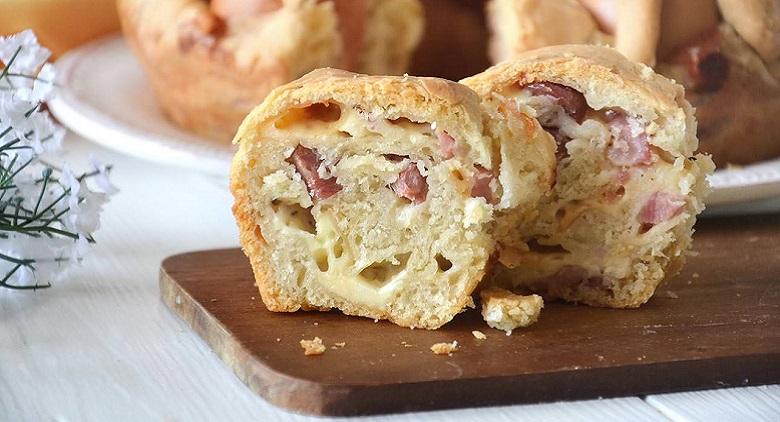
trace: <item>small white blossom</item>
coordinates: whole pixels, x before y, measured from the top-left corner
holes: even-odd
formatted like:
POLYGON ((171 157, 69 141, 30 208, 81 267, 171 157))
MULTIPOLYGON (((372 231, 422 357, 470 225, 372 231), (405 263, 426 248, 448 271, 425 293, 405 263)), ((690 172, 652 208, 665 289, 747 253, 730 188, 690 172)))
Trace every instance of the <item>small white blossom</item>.
POLYGON ((93 179, 100 190, 106 194, 111 195, 117 193, 118 189, 112 184, 109 178, 109 174, 107 166, 103 164, 93 156, 90 156, 90 162, 93 167, 97 173, 93 179))
POLYGON ((13 65, 9 68, 10 72, 29 75, 37 73, 36 71, 47 61, 51 54, 49 50, 39 45, 36 37, 32 30, 26 30, 19 33, 6 37, 0 37, 0 59, 6 66, 13 59, 13 65))
POLYGON ((0 37, 0 58, 7 71, 0 79, 0 196, 0 287, 19 288, 43 287, 65 276, 72 264, 79 262, 89 250, 93 233, 100 228, 100 215, 109 196, 117 192, 108 177, 108 167, 92 159, 92 170, 76 173, 66 164, 60 171, 41 159, 41 154, 48 153, 56 157, 66 131, 54 122, 48 113, 41 110, 40 104, 52 98, 54 92, 55 68, 45 62, 51 53, 39 46, 33 32, 27 31, 9 37, 0 37))

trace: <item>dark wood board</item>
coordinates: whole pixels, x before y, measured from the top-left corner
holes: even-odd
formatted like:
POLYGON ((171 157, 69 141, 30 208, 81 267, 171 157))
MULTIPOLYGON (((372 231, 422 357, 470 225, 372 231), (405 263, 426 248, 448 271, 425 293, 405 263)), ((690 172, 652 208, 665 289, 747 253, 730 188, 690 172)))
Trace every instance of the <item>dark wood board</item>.
POLYGON ((161 264, 160 290, 164 302, 193 328, 252 390, 274 404, 293 411, 321 415, 350 415, 645 394, 780 382, 780 216, 755 216, 738 219, 706 219, 697 226, 695 252, 682 273, 660 288, 650 302, 636 310, 599 309, 562 303, 547 303, 537 324, 508 336, 487 327, 476 310, 463 313, 438 331, 413 330, 333 312, 271 313, 265 309, 255 288, 247 260, 238 249, 195 252, 170 257, 161 264), (329 349, 323 356, 304 356, 299 340, 321 337, 329 349), (434 355, 428 348, 434 343, 457 340, 462 348, 451 356, 434 355), (470 331, 480 330, 489 336, 484 342, 474 338, 470 331), (347 342, 344 348, 330 349, 336 342, 347 342))

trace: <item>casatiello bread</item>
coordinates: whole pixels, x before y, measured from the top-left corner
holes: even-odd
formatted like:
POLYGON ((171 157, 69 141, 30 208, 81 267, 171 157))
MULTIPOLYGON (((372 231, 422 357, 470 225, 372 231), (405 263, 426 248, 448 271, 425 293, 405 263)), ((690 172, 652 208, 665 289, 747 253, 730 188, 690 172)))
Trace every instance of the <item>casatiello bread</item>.
POLYGON ((402 326, 435 329, 472 304, 471 292, 486 272, 496 241, 511 243, 495 220, 510 221, 517 225, 531 218, 536 202, 548 191, 554 169, 554 140, 532 119, 488 118, 499 110, 482 109, 477 94, 457 83, 434 78, 366 76, 323 68, 275 90, 243 122, 234 140, 240 146, 232 164, 231 189, 235 198, 234 210, 244 251, 250 259, 263 300, 271 311, 338 308, 347 314, 390 320, 402 326))
POLYGON ((415 0, 118 0, 118 10, 126 38, 142 65, 163 110, 176 124, 206 137, 226 141, 232 138, 242 118, 275 87, 299 77, 316 68, 330 66, 369 73, 402 74, 423 32, 422 6, 415 0))
POLYGON ((709 157, 697 154, 696 121, 681 86, 655 73, 649 67, 631 62, 610 48, 584 45, 569 45, 543 48, 520 54, 516 59, 504 62, 462 82, 476 91, 489 107, 505 107, 535 116, 558 142, 557 176, 552 193, 539 203, 539 217, 530 224, 518 226, 516 233, 528 243, 523 247, 498 245, 500 265, 495 268, 495 283, 509 287, 522 286, 549 296, 596 306, 635 307, 647 301, 663 279, 679 270, 690 245, 693 224, 704 207, 702 201, 708 190, 705 177, 714 167, 709 157))
POLYGON ((780 113, 780 0, 769 0, 490 0, 487 6, 487 20, 491 31, 490 50, 493 63, 512 58, 531 49, 561 44, 591 44, 612 45, 629 59, 651 65, 660 73, 679 82, 685 87, 687 98, 696 109, 702 151, 711 153, 718 166, 729 164, 746 164, 780 156, 780 119, 772 118, 780 113))

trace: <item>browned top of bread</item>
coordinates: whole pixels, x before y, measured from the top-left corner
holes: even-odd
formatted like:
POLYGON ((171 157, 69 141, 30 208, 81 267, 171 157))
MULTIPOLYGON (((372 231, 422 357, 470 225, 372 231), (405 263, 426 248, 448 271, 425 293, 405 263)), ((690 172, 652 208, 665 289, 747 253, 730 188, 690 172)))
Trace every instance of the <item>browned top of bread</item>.
MULTIPOLYGON (((452 116, 450 133, 464 140, 482 138, 484 116, 478 96, 470 89, 458 83, 439 78, 403 76, 369 76, 331 68, 316 69, 293 82, 281 86, 270 92, 265 101, 253 110, 240 127, 234 142, 238 143, 253 132, 248 128, 259 127, 291 108, 304 107, 311 104, 331 101, 344 104, 365 106, 366 112, 380 107, 386 115, 408 116, 422 122, 435 122, 443 116, 452 116)), ((471 144, 474 161, 492 169, 492 154, 488 143, 471 144)))
POLYGON ((631 114, 643 117, 648 122, 657 124, 648 128, 654 139, 653 144, 671 152, 687 156, 692 155, 698 146, 696 135, 696 124, 692 108, 684 96, 684 87, 656 73, 648 66, 630 61, 612 48, 592 45, 557 45, 520 53, 516 58, 498 64, 481 74, 461 81, 482 96, 501 90, 513 84, 523 85, 535 82, 547 81, 566 85, 583 93, 589 105, 595 109, 619 107, 631 114))

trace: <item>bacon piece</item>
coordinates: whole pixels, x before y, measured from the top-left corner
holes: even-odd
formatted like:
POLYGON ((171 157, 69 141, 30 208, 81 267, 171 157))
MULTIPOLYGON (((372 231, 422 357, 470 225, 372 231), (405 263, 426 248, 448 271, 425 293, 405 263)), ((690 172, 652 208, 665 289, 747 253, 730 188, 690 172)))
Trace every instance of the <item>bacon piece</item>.
POLYGON ((489 204, 495 204, 490 185, 492 181, 495 177, 492 171, 485 168, 477 164, 475 167, 475 172, 473 178, 473 185, 470 193, 473 198, 481 197, 485 199, 489 204))
POLYGON ((646 133, 640 129, 640 125, 635 121, 631 122, 624 112, 609 110, 606 113, 606 118, 612 133, 612 142, 608 149, 607 154, 608 159, 614 164, 618 166, 626 166, 647 165, 652 163, 652 155, 646 133))
POLYGON ((656 192, 646 201, 639 213, 639 219, 641 223, 654 225, 668 220, 680 214, 683 210, 686 203, 686 197, 683 195, 664 192, 656 192))
POLYGON ((437 135, 440 145, 442 155, 444 159, 448 159, 453 158, 458 151, 457 141, 445 131, 440 131, 437 135))
POLYGON ((689 44, 681 49, 675 56, 674 61, 686 67, 690 78, 689 88, 697 92, 714 92, 722 88, 728 78, 730 67, 730 61, 720 52, 721 46, 720 33, 717 27, 702 34, 689 44))
POLYGON ((390 185, 391 189, 400 197, 405 198, 411 201, 416 205, 425 201, 428 193, 428 187, 426 177, 422 176, 416 162, 411 162, 405 169, 400 172, 397 180, 390 185))
POLYGON ((310 196, 319 200, 327 199, 342 190, 342 186, 338 184, 335 177, 331 177, 327 179, 320 178, 318 171, 322 161, 316 151, 300 145, 298 145, 287 160, 289 163, 293 164, 307 186, 310 196))
POLYGON ((553 98, 558 105, 570 116, 578 123, 582 123, 588 108, 586 100, 582 93, 570 87, 555 83, 549 82, 536 82, 524 86, 529 92, 535 96, 547 96, 553 98))

